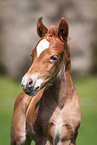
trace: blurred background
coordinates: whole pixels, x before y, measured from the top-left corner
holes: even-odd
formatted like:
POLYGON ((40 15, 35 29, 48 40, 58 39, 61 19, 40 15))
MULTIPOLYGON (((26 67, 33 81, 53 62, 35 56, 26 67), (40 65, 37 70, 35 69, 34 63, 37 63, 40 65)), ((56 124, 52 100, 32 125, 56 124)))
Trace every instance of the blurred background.
MULTIPOLYGON (((71 49, 72 68, 73 80, 78 92, 79 97, 81 106, 82 114, 82 121, 77 140, 78 145, 97 145, 97 139, 96 141, 97 135, 97 0, 40 0, 42 1, 36 0, 0 0, 0 145, 6 145, 10 144, 10 139, 11 123, 13 111, 13 108, 15 100, 18 95, 22 90, 20 83, 21 78, 29 68, 31 64, 31 58, 30 56, 31 52, 40 38, 39 37, 36 32, 37 20, 40 16, 43 16, 43 23, 48 27, 52 24, 60 25, 59 24, 62 16, 68 21, 69 25, 69 36, 70 40, 69 41, 71 49)), ((34 141, 32 144, 34 145, 34 141)))

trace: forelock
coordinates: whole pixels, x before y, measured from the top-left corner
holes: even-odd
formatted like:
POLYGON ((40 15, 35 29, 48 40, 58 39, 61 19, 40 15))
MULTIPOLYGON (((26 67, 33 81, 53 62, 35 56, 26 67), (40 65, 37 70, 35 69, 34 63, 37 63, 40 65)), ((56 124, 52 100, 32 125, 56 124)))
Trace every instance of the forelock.
POLYGON ((58 26, 54 25, 51 25, 48 30, 48 33, 52 35, 58 35, 58 26))

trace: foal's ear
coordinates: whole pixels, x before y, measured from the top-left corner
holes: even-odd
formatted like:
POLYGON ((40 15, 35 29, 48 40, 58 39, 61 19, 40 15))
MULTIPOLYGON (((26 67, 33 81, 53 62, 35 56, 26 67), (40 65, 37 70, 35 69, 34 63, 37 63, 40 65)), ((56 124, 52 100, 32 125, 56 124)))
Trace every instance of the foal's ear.
POLYGON ((69 27, 67 22, 62 16, 61 21, 58 28, 58 34, 59 38, 63 41, 66 41, 68 36, 69 27))
POLYGON ((46 25, 45 27, 43 23, 42 22, 42 18, 44 17, 40 17, 37 22, 37 32, 40 37, 42 37, 47 33, 48 29, 46 27, 46 25))

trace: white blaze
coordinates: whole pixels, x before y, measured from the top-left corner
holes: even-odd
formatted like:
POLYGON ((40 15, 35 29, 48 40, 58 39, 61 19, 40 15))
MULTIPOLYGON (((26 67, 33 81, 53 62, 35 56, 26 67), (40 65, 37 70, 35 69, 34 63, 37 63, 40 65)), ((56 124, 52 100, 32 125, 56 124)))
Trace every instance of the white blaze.
POLYGON ((39 57, 42 52, 46 49, 49 48, 49 44, 51 44, 45 39, 44 39, 40 41, 36 48, 37 50, 37 56, 39 57))

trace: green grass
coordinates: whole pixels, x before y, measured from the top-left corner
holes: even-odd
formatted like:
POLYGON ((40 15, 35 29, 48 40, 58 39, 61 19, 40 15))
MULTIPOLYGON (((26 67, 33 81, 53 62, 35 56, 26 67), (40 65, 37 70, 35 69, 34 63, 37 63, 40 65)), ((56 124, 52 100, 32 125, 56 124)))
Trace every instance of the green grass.
POLYGON ((0 145, 10 145, 11 124, 13 111, 13 107, 15 100, 15 99, 21 90, 21 88, 19 84, 15 82, 11 79, 7 77, 0 77, 0 145))
POLYGON ((87 77, 89 78, 84 78, 77 82, 78 81, 75 81, 75 85, 78 93, 81 107, 81 125, 79 131, 79 135, 77 140, 77 144, 80 145, 96 145, 97 143, 97 138, 96 140, 97 134, 97 77, 87 77))
MULTIPOLYGON (((97 143, 97 138, 96 140, 97 134, 97 77, 86 77, 88 78, 84 78, 76 80, 76 82, 74 79, 74 83, 76 87, 80 100, 82 116, 80 129, 79 130, 79 134, 77 140, 77 145, 96 145, 97 143)), ((10 145, 10 144, 11 124, 13 112, 14 103, 16 98, 21 91, 22 89, 19 82, 16 82, 11 79, 11 78, 4 76, 0 76, 0 145, 10 145)), ((31 144, 34 145, 34 143, 31 144)))

